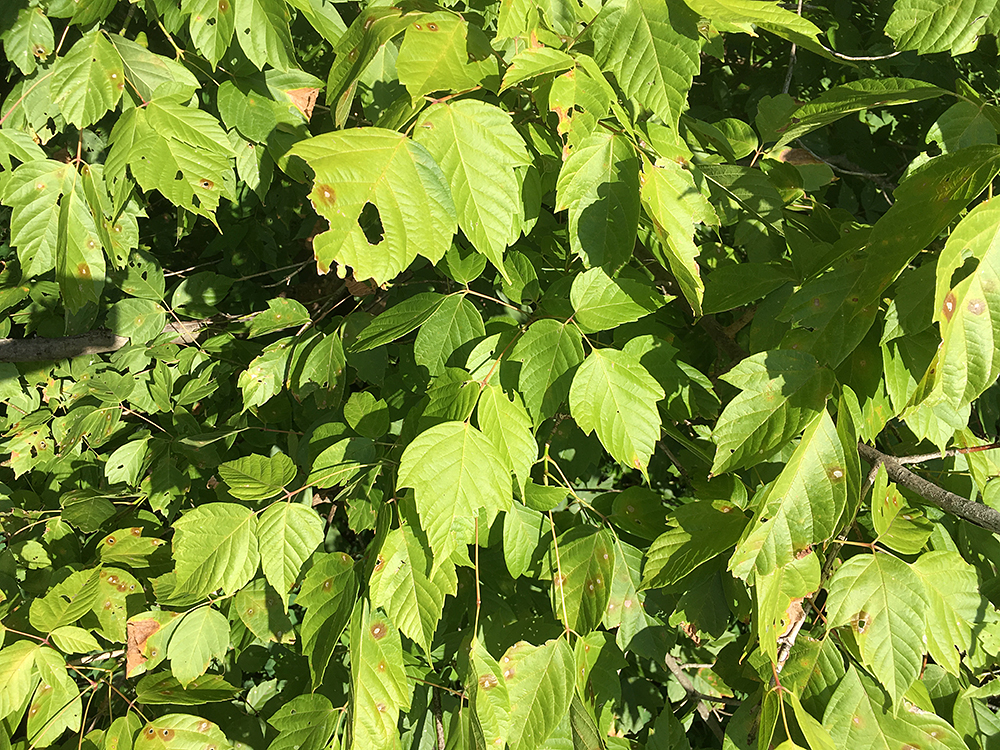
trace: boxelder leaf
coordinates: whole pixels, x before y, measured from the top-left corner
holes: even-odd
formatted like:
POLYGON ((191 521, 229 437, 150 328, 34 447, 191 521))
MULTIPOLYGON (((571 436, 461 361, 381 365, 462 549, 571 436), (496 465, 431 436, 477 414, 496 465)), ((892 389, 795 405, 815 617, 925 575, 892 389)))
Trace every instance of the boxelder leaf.
POLYGON ((400 710, 410 708, 411 686, 405 671, 399 632, 392 622, 379 610, 370 610, 368 603, 362 598, 355 607, 349 630, 352 697, 352 735, 355 747, 391 747, 398 739, 397 721, 400 710))
POLYGON ((319 271, 325 274, 334 262, 352 266, 357 280, 371 278, 381 285, 405 270, 419 254, 436 263, 449 247, 456 228, 456 213, 447 179, 425 148, 400 133, 373 127, 325 134, 297 143, 289 153, 306 161, 316 174, 310 199, 316 211, 330 222, 330 229, 314 238, 314 249, 319 271), (364 208, 370 203, 377 209, 384 237, 375 244, 370 243, 358 222, 364 208))
POLYGON ((414 140, 424 146, 439 165, 449 182, 461 229, 476 249, 488 258, 506 279, 503 257, 504 251, 520 234, 521 195, 524 170, 516 169, 529 163, 527 151, 523 140, 512 124, 510 115, 497 107, 478 100, 468 99, 434 104, 423 113, 414 127, 414 140))
POLYGON ((24 7, 19 9, 16 20, 3 34, 5 56, 18 67, 24 75, 30 75, 36 70, 38 58, 45 59, 51 54, 54 48, 54 35, 51 23, 41 8, 24 7))
POLYGON ((556 210, 569 209, 569 226, 572 249, 590 266, 602 266, 612 273, 632 257, 639 216, 639 160, 632 145, 626 138, 600 130, 586 139, 570 152, 560 171, 557 187, 556 210))
POLYGON ((512 502, 504 518, 503 537, 504 560, 512 578, 517 578, 525 574, 536 557, 547 526, 544 516, 538 511, 527 507, 517 502, 512 502))
POLYGON ((130 486, 136 486, 147 452, 148 437, 142 439, 129 441, 117 449, 108 457, 105 466, 105 475, 110 483, 124 482, 130 486))
POLYGON ((789 630, 793 623, 792 617, 801 612, 801 600, 813 594, 820 586, 821 570, 819 558, 815 552, 811 552, 765 574, 757 574, 755 581, 755 589, 757 609, 757 626, 762 652, 768 656, 773 664, 778 664, 778 639, 789 630))
POLYGON ((222 659, 229 647, 229 623, 226 617, 216 610, 208 606, 203 606, 186 614, 175 627, 167 647, 167 655, 171 663, 171 672, 182 687, 186 687, 197 678, 205 673, 213 659, 222 659))
POLYGON ((750 580, 753 573, 765 575, 797 558, 804 550, 829 538, 834 534, 847 500, 847 458, 833 422, 825 409, 806 429, 799 444, 779 476, 763 496, 751 527, 738 546, 729 563, 729 568, 737 577, 750 580))
POLYGON ((311 320, 308 311, 301 303, 293 299, 283 298, 276 298, 268 301, 268 309, 254 316, 250 326, 249 338, 254 338, 291 327, 299 327, 311 320))
POLYGON ((973 630, 981 600, 976 572, 956 551, 940 550, 921 555, 910 567, 922 579, 928 598, 928 607, 925 636, 929 651, 935 662, 957 677, 961 672, 961 652, 967 653, 973 651, 973 630))
POLYGON ((156 54, 140 44, 117 34, 109 35, 110 41, 121 57, 125 74, 129 82, 143 101, 152 99, 157 88, 163 84, 171 84, 173 93, 183 91, 190 97, 200 86, 197 78, 181 63, 164 56, 156 54))
POLYGON ((401 460, 398 478, 398 487, 413 487, 418 514, 436 558, 444 558, 460 544, 471 541, 472 522, 484 509, 488 520, 509 506, 512 494, 511 476, 503 458, 499 454, 491 441, 478 430, 463 422, 446 422, 424 431, 405 448, 401 460))
POLYGON ((257 521, 252 511, 241 505, 230 503, 210 503, 196 507, 184 515, 174 523, 173 555, 176 561, 176 589, 199 595, 205 595, 220 588, 227 593, 234 593, 248 582, 256 572, 260 559, 257 545, 256 530, 257 521))
POLYGON ((100 646, 89 630, 78 627, 68 625, 57 628, 50 633, 51 641, 65 654, 86 654, 100 650, 100 646))
POLYGON ((258 520, 257 533, 262 569, 266 579, 279 594, 287 612, 289 592, 301 572, 304 563, 324 539, 324 525, 316 511, 304 505, 287 502, 279 502, 266 509, 258 520))
POLYGON ((375 451, 372 441, 367 438, 352 437, 338 441, 326 449, 315 458, 306 483, 322 489, 346 484, 361 470, 373 464, 375 460, 375 451))
POLYGON ((300 368, 295 368, 291 376, 293 393, 300 399, 312 394, 321 409, 331 408, 337 405, 341 397, 344 370, 346 366, 346 359, 341 338, 336 332, 324 336, 314 345, 310 347, 300 368))
POLYGON ((575 659, 572 648, 562 638, 537 646, 522 641, 509 648, 499 662, 509 697, 510 708, 507 743, 510 750, 533 750, 544 742, 567 714, 574 692, 575 659))
POLYGON ((293 632, 294 628, 284 608, 282 598, 262 579, 255 579, 239 591, 234 599, 233 606, 239 618, 253 634, 263 641, 284 642, 289 634, 293 632))
POLYGON ((300 630, 303 652, 307 657, 314 687, 320 684, 340 637, 350 618, 359 586, 352 559, 344 553, 318 554, 301 587, 296 602, 306 609, 300 630))
POLYGON ((563 51, 546 47, 528 47, 518 52, 511 58, 511 62, 504 74, 501 88, 501 92, 526 80, 548 73, 565 71, 575 67, 576 63, 573 57, 563 51))
POLYGON ((565 626, 582 635, 586 635, 600 624, 608 604, 615 562, 614 539, 607 530, 596 530, 591 527, 575 527, 560 537, 550 548, 547 560, 553 582, 550 595, 554 614, 565 626))
POLYGON ((653 112, 669 125, 675 127, 686 104, 687 96, 693 77, 699 70, 701 44, 697 28, 698 16, 677 0, 664 3, 653 0, 613 0, 604 6, 587 31, 594 44, 596 61, 606 70, 613 73, 625 94, 653 112))
POLYGON ((369 595, 372 606, 382 608, 397 623, 400 631, 422 647, 426 653, 430 654, 432 640, 443 611, 446 596, 455 594, 458 582, 454 564, 449 560, 442 560, 435 565, 423 542, 415 534, 411 525, 407 524, 389 532, 382 546, 369 582, 369 595))
POLYGON ((51 87, 51 96, 68 122, 81 129, 95 123, 117 104, 125 87, 124 73, 120 56, 103 31, 95 29, 72 45, 67 54, 58 60, 53 69, 51 87))
POLYGON ((296 471, 294 463, 290 457, 282 453, 277 453, 270 457, 254 454, 221 464, 219 468, 219 475, 229 486, 231 495, 240 499, 255 501, 264 500, 274 496, 281 492, 287 484, 294 479, 296 471))
POLYGON ((925 615, 929 604, 926 588, 918 575, 904 562, 886 553, 858 555, 848 560, 828 582, 827 616, 830 628, 850 624, 858 644, 862 659, 890 694, 896 706, 919 674, 922 662, 925 615))
POLYGON ((473 88, 484 82, 487 87, 494 88, 497 82, 491 84, 487 78, 499 78, 497 61, 483 35, 458 15, 447 11, 430 12, 407 27, 400 48, 396 64, 399 81, 404 85, 414 101, 436 91, 460 91, 473 88))
POLYGON ((754 27, 764 29, 792 42, 798 46, 832 59, 831 55, 825 50, 817 40, 817 36, 823 32, 810 21, 774 2, 762 2, 758 0, 684 0, 687 4, 702 17, 711 20, 720 31, 739 30, 756 37, 754 27))
POLYGON ((519 385, 527 407, 537 425, 554 413, 569 394, 572 371, 584 358, 581 334, 576 328, 552 319, 544 319, 533 322, 511 351, 511 358, 522 363, 519 385))
POLYGON ((455 351, 468 342, 485 335, 485 327, 479 310, 463 295, 453 295, 448 297, 421 326, 414 343, 413 353, 417 365, 425 367, 431 376, 440 375, 444 370, 448 359, 455 351))
POLYGON ((523 406, 519 395, 515 393, 513 400, 509 399, 500 387, 495 385, 488 385, 482 390, 477 409, 478 424, 481 430, 492 443, 517 479, 523 495, 524 485, 530 478, 530 470, 538 456, 538 446, 532 431, 532 424, 529 416, 523 406))
POLYGON ((471 686, 470 705, 487 746, 503 747, 506 739, 510 704, 506 681, 499 663, 488 652, 478 639, 474 639, 469 650, 469 665, 470 673, 467 678, 467 684, 471 686))
POLYGON ((350 347, 351 352, 363 352, 391 342, 413 331, 429 318, 449 297, 431 292, 421 292, 395 305, 379 315, 361 331, 350 347))
POLYGON ((227 750, 232 746, 222 731, 215 723, 193 714, 166 714, 147 723, 136 736, 134 746, 135 750, 187 750, 204 750, 207 744, 219 750, 227 750))
POLYGON ((625 352, 608 348, 592 351, 575 374, 569 396, 571 413, 584 433, 595 431, 607 451, 622 464, 645 472, 660 432, 661 421, 656 403, 665 396, 663 389, 635 357, 625 352))
POLYGON ((79 731, 82 720, 83 708, 79 689, 75 681, 69 676, 65 658, 52 649, 43 647, 36 653, 35 664, 41 681, 35 692, 28 710, 27 738, 32 747, 45 747, 54 743, 67 729, 74 732, 79 731))
POLYGON ((743 391, 725 407, 712 434, 717 447, 711 473, 716 474, 750 465, 766 458, 792 438, 822 410, 834 383, 834 374, 828 369, 820 366, 811 354, 790 350, 777 350, 753 355, 744 360, 722 378, 743 391))
POLYGON ((996 0, 967 0, 951 3, 925 3, 918 0, 897 0, 885 27, 885 34, 894 40, 898 50, 915 50, 922 55, 950 51, 956 55, 974 50, 978 38, 996 6, 996 0))
POLYGON ((190 14, 188 21, 191 38, 200 52, 214 67, 223 56, 230 45, 235 27, 235 13, 231 0, 182 0, 181 5, 182 12, 190 14))
POLYGON ((35 641, 21 640, 3 648, 0 652, 0 715, 7 717, 15 710, 23 706, 39 681, 39 677, 35 667, 36 658, 41 648, 35 641))
POLYGON ((280 732, 270 746, 270 750, 322 750, 330 740, 339 721, 340 710, 333 707, 329 699, 319 694, 297 695, 276 711, 267 722, 280 732))
POLYGON ((593 268, 574 278, 570 293, 570 299, 575 310, 574 318, 584 332, 588 333, 611 329, 623 324, 634 321, 657 310, 668 300, 647 282, 624 274, 612 279, 602 268, 593 268))
POLYGON ((220 675, 206 674, 196 678, 184 687, 170 672, 159 672, 142 678, 136 686, 137 701, 141 703, 152 705, 200 705, 206 703, 228 701, 240 694, 240 688, 229 683, 220 675))
POLYGON ((239 43, 249 60, 259 69, 263 69, 266 63, 279 70, 285 70, 294 66, 294 54, 292 38, 289 26, 290 16, 288 7, 284 0, 234 0, 235 10, 234 22, 239 43))
POLYGON ((54 586, 44 596, 31 601, 29 619, 32 626, 43 633, 49 633, 64 625, 73 623, 91 609, 98 595, 99 587, 99 569, 75 571, 54 586))

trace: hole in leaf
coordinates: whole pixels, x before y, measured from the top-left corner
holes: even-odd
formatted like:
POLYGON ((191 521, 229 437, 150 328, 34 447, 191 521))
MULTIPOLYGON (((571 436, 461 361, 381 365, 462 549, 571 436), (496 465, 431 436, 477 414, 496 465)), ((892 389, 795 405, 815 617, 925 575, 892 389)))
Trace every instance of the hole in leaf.
POLYGON ((362 209, 358 222, 370 245, 376 245, 380 243, 384 237, 384 230, 379 213, 378 208, 373 204, 369 202, 362 209))

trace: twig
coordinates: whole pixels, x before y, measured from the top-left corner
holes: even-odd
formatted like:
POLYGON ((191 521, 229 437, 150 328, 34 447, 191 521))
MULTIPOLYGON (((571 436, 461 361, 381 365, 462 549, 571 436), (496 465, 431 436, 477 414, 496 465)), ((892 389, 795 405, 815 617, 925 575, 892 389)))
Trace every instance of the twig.
MULTIPOLYGON (((797 50, 797 45, 792 43, 789 56, 789 61, 786 75, 782 90, 782 93, 787 94, 790 88, 791 82, 793 77, 796 60, 797 50)), ((799 16, 802 16, 803 0, 799 0, 796 11, 799 16)))
POLYGON ((434 716, 437 739, 437 750, 446 750, 446 743, 443 723, 443 719, 440 694, 435 688, 432 688, 432 711, 434 716))
POLYGON ((688 697, 696 702, 696 710, 720 742, 724 740, 724 734, 717 720, 702 698, 700 693, 695 689, 691 680, 681 668, 679 662, 667 652, 664 656, 665 664, 670 672, 678 681, 688 697))
POLYGON ((878 61, 892 58, 902 54, 903 51, 896 51, 885 55, 865 56, 852 56, 843 54, 827 47, 820 42, 820 46, 828 53, 839 59, 847 61, 878 61))
POLYGON ((1000 533, 1000 512, 982 503, 971 501, 944 489, 909 470, 893 456, 885 454, 875 448, 859 441, 858 449, 861 456, 874 467, 880 463, 885 466, 889 478, 898 484, 914 492, 943 510, 976 525, 996 533, 1000 533))
POLYGON ((896 461, 901 464, 916 464, 941 458, 950 457, 1000 448, 1000 441, 985 445, 956 448, 949 449, 945 451, 899 457, 895 457, 896 461))

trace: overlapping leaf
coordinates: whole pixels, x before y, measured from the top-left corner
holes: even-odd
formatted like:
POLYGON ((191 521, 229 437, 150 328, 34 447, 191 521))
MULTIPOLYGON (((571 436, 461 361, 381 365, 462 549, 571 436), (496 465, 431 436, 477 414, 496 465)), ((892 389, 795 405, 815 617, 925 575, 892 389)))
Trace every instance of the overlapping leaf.
POLYGON ((227 593, 234 593, 252 578, 260 561, 256 533, 257 519, 249 508, 232 503, 209 503, 197 507, 184 515, 174 523, 173 555, 176 561, 176 573, 177 587, 195 595, 205 595, 220 588, 227 593))
POLYGON ((539 647, 522 641, 509 648, 498 662, 509 698, 510 709, 507 742, 510 750, 529 750, 540 746, 559 724, 568 711, 574 690, 575 661, 572 650, 563 638, 549 641, 539 647))
POLYGON ((573 370, 584 358, 580 333, 572 326, 548 318, 532 323, 511 351, 511 358, 522 363, 519 382, 521 392, 525 397, 525 404, 537 424, 555 412, 561 403, 568 397, 573 370))
POLYGON ((939 0, 897 0, 885 27, 885 33, 894 40, 899 50, 915 50, 921 54, 951 51, 955 56, 970 51, 976 47, 977 38, 981 33, 996 5, 996 0, 965 0, 961 2, 943 2, 939 0))
POLYGON ((305 562, 322 541, 324 534, 323 523, 315 511, 303 505, 279 501, 266 510, 258 519, 257 534, 263 572, 267 580, 280 596, 287 610, 290 589, 297 579, 305 562))

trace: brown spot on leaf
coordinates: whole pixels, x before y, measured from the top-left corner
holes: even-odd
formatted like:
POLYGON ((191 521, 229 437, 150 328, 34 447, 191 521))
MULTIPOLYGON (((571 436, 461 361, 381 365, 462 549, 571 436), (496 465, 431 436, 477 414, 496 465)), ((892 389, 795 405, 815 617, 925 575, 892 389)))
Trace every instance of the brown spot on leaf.
POLYGON ((863 635, 868 629, 870 622, 870 616, 866 611, 862 610, 856 614, 851 619, 851 626, 859 635, 863 635))
POLYGON ((313 193, 315 197, 315 202, 327 206, 332 206, 336 201, 336 194, 335 190, 331 185, 325 184, 317 184, 314 189, 313 193))
POLYGON ((311 116, 318 97, 319 89, 314 87, 291 89, 286 92, 292 103, 303 115, 307 121, 311 119, 311 116))
POLYGON ((164 742, 169 742, 174 738, 175 734, 174 729, 164 728, 159 731, 160 736, 164 742))
POLYGON ((435 23, 430 21, 427 25, 427 29, 430 31, 435 32, 439 29, 439 26, 435 23))
POLYGON ((80 278, 89 279, 92 275, 91 270, 88 263, 79 263, 77 267, 77 273, 80 278))
POLYGON ((478 683, 483 690, 490 690, 498 685, 499 682, 495 675, 491 673, 486 673, 479 677, 478 683))
MULTIPOLYGON (((131 677, 139 667, 147 661, 147 657, 142 653, 145 649, 147 640, 161 628, 161 624, 157 621, 152 619, 128 621, 126 625, 126 677, 131 677)), ((156 656, 155 652, 151 655, 156 656)))
POLYGON ((985 301, 982 299, 971 299, 967 304, 967 310, 974 315, 981 315, 986 309, 985 301))
POLYGON ((387 634, 387 627, 385 623, 381 621, 377 621, 371 625, 370 630, 372 637, 376 640, 382 639, 387 634))
POLYGON ((954 313, 956 305, 956 297, 954 292, 949 292, 947 296, 945 297, 942 310, 947 321, 950 321, 954 313))

